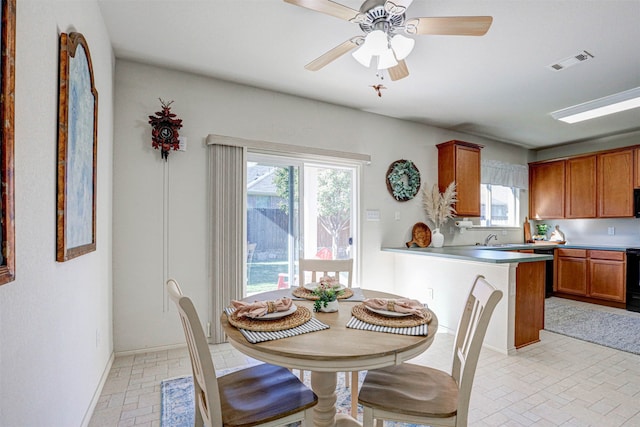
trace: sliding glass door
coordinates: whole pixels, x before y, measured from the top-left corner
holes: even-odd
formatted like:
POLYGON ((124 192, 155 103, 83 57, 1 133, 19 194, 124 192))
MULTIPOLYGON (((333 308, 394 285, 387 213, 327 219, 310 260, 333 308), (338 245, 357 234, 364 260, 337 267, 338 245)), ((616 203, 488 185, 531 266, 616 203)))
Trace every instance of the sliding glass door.
POLYGON ((354 257, 355 216, 356 168, 326 163, 309 162, 302 159, 288 159, 284 157, 249 154, 247 164, 247 210, 246 214, 247 236, 245 296, 260 292, 297 286, 298 258, 346 259, 354 257))

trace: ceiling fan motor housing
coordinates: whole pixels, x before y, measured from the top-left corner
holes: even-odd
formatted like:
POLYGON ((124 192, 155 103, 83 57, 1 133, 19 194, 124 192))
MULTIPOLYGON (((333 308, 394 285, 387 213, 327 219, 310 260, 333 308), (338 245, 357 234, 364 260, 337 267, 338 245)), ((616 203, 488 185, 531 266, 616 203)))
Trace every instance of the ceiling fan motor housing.
POLYGON ((404 11, 400 14, 396 14, 390 13, 385 6, 388 3, 384 0, 367 0, 361 5, 360 12, 356 20, 363 32, 367 34, 375 30, 380 30, 388 34, 395 34, 404 31, 405 25, 405 15, 404 11))

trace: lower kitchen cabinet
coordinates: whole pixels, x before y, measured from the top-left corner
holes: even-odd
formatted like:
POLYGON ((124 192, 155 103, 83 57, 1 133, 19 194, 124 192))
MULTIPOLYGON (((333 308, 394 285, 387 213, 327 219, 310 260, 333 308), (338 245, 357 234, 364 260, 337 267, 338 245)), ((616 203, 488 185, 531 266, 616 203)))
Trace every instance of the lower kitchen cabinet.
POLYGON ((621 302, 626 302, 626 265, 624 252, 610 251, 602 251, 590 250, 589 264, 590 288, 589 296, 602 299, 621 302))
POLYGON ((556 295, 589 302, 622 307, 626 299, 626 253, 621 251, 570 249, 560 248, 556 251, 555 268, 555 281, 554 290, 556 295))
POLYGON ((588 280, 587 276, 588 272, 587 263, 587 250, 575 249, 558 249, 555 268, 556 274, 556 285, 555 290, 558 292, 586 296, 588 292, 587 289, 588 280))
POLYGON ((544 261, 535 262, 519 263, 516 272, 516 290, 514 344, 516 349, 539 341, 539 331, 544 328, 545 280, 545 270, 546 266, 544 261))

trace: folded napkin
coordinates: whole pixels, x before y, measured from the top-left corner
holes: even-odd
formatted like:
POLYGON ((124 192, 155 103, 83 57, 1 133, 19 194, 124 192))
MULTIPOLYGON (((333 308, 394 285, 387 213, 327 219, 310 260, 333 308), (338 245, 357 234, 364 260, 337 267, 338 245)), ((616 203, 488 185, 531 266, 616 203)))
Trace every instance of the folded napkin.
POLYGON ((411 299, 396 299, 374 298, 368 298, 363 301, 364 306, 374 309, 403 313, 410 313, 418 316, 422 318, 426 317, 424 311, 424 307, 419 301, 411 299))
POLYGON ((256 301, 252 303, 248 303, 243 301, 232 300, 233 307, 236 308, 236 315, 239 317, 247 317, 252 318, 261 317, 266 314, 281 311, 285 311, 291 309, 292 301, 288 296, 270 301, 256 301))
POLYGON ((329 276, 322 276, 319 280, 320 286, 324 288, 331 288, 340 286, 339 279, 340 278, 329 276))

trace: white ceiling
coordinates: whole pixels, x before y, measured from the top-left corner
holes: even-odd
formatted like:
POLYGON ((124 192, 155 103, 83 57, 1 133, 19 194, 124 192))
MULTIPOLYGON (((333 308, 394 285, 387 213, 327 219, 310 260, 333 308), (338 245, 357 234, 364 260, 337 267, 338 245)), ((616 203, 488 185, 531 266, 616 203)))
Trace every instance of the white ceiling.
MULTIPOLYGON (((548 146, 640 130, 640 108, 572 125, 551 119, 549 112, 640 86, 640 0, 414 0, 406 13, 407 17, 485 15, 493 16, 493 23, 486 36, 417 36, 414 50, 406 60, 410 73, 409 77, 395 82, 385 79, 381 98, 370 86, 379 83, 373 69, 366 69, 346 54, 317 72, 305 71, 304 65, 337 45, 362 32, 356 24, 276 0, 98 0, 117 57, 186 71, 350 107, 383 115, 415 121, 533 148, 548 146), (584 51, 593 54, 593 58, 559 72, 552 71, 546 66, 584 51)), ((358 10, 362 0, 338 0, 342 4, 358 10)))

